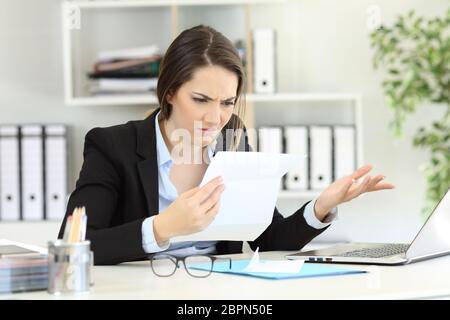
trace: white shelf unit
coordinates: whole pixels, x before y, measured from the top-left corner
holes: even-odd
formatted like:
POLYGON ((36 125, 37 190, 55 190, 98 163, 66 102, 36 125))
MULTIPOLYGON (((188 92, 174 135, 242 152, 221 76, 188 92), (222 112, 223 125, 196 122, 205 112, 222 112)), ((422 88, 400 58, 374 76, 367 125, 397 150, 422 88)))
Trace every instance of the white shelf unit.
MULTIPOLYGON (((106 10, 122 10, 121 14, 127 10, 140 9, 130 14, 139 14, 146 9, 156 10, 158 14, 165 17, 163 25, 159 26, 164 39, 166 46, 183 29, 189 25, 183 19, 183 13, 189 17, 190 7, 219 8, 221 14, 231 6, 239 6, 244 10, 238 13, 243 17, 243 24, 237 27, 244 29, 247 50, 246 52, 249 93, 246 94, 247 108, 247 116, 245 120, 248 127, 254 127, 254 120, 260 110, 259 105, 270 103, 278 104, 301 103, 329 103, 329 108, 333 108, 331 103, 350 102, 353 108, 353 117, 352 122, 355 126, 357 139, 357 163, 359 167, 363 162, 361 99, 360 95, 356 93, 286 93, 260 94, 252 93, 252 57, 250 12, 252 5, 268 3, 281 3, 286 0, 143 0, 99 0, 95 1, 66 1, 62 3, 64 80, 66 106, 97 106, 120 105, 125 107, 130 105, 157 106, 158 100, 155 94, 99 96, 90 96, 77 93, 76 87, 86 76, 81 72, 86 72, 95 59, 95 51, 100 47, 90 48, 80 48, 76 46, 79 41, 78 29, 67 28, 73 16, 74 7, 79 11, 81 19, 81 28, 85 27, 83 20, 84 16, 94 12, 102 12, 106 10), (88 50, 88 57, 82 61, 75 61, 82 50, 88 50)), ((320 191, 280 191, 279 199, 313 198, 317 196, 320 191)), ((97 46, 97 41, 88 38, 91 46, 97 46)), ((214 17, 205 17, 214 21, 214 17)), ((117 40, 122 43, 123 39, 117 40)))
MULTIPOLYGON (((235 36, 236 30, 240 29, 241 35, 240 39, 245 41, 247 47, 248 73, 249 92, 251 92, 251 69, 252 63, 250 33, 250 10, 253 5, 268 3, 281 3, 286 0, 117 0, 113 1, 109 0, 81 1, 62 1, 63 68, 64 72, 64 95, 66 106, 117 105, 141 105, 158 104, 155 94, 136 95, 92 96, 87 93, 85 88, 86 80, 86 74, 95 60, 96 51, 104 49, 110 50, 112 42, 101 35, 107 27, 95 22, 95 19, 88 19, 92 16, 96 18, 99 14, 113 29, 108 31, 117 36, 123 46, 131 46, 132 38, 138 42, 135 46, 144 45, 148 45, 148 35, 164 51, 173 39, 185 28, 192 25, 183 21, 183 12, 186 11, 188 16, 190 7, 217 8, 222 12, 238 6, 242 11, 229 11, 242 17, 242 25, 234 26, 228 25, 228 29, 232 28, 235 36), (119 24, 112 22, 102 13, 115 11, 120 10, 120 14, 133 14, 140 17, 133 21, 137 28, 149 30, 147 34, 143 32, 138 32, 126 24, 119 24), (85 25, 94 31, 84 32, 85 25), (88 42, 88 46, 82 47, 83 41, 88 42)), ((209 21, 215 23, 214 14, 209 21)))
MULTIPOLYGON (((355 94, 347 93, 285 93, 263 94, 254 94, 250 93, 246 94, 246 101, 251 103, 256 102, 285 102, 308 101, 335 101, 356 99, 355 94)), ((121 105, 125 106, 134 105, 153 105, 158 106, 158 100, 156 94, 146 94, 138 95, 134 95, 119 95, 95 97, 81 97, 69 100, 67 104, 70 106, 93 106, 116 105, 121 105)))

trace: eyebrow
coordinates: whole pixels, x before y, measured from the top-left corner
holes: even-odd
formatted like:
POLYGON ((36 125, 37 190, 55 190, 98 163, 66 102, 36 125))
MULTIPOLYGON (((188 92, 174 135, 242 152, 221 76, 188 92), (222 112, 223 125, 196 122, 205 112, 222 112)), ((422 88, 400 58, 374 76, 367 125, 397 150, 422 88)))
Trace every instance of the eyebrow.
MULTIPOLYGON (((195 92, 191 92, 193 93, 201 96, 207 100, 213 100, 212 98, 208 97, 208 96, 201 93, 195 92)), ((236 96, 232 97, 231 97, 224 100, 221 101, 224 101, 235 100, 236 98, 236 96)))

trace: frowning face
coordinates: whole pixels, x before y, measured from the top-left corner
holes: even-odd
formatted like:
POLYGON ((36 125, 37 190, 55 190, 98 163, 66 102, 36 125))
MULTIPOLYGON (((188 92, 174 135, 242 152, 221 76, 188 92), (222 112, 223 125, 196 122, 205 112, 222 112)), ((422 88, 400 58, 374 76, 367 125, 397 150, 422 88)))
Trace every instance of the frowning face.
POLYGON ((220 133, 222 128, 227 124, 231 117, 235 107, 238 83, 238 78, 236 74, 222 67, 213 65, 199 68, 194 73, 192 79, 184 83, 173 96, 169 96, 167 100, 172 106, 172 111, 168 123, 168 128, 172 131, 178 129, 183 129, 190 134, 192 143, 197 146, 203 147, 213 142, 220 133))

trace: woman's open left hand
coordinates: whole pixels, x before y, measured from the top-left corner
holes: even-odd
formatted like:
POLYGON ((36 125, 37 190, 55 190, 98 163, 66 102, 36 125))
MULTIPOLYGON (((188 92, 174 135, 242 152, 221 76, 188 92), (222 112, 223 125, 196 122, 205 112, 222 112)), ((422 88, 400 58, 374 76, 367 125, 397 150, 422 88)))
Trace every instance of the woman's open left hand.
POLYGON ((372 165, 367 165, 358 169, 350 175, 341 178, 335 181, 322 192, 317 200, 314 208, 317 218, 322 221, 323 219, 331 209, 342 203, 347 202, 359 196, 364 193, 369 192, 395 188, 395 186, 389 183, 381 182, 385 177, 384 175, 366 176, 361 183, 357 183, 356 181, 364 176, 372 169, 372 165))

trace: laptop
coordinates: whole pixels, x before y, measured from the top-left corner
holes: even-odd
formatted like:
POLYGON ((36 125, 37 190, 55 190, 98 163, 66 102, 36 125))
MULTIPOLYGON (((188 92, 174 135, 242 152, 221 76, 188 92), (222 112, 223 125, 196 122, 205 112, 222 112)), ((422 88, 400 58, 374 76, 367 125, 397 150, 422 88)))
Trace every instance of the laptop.
POLYGON ((337 245, 329 248, 295 253, 286 256, 287 259, 303 259, 307 262, 322 263, 372 264, 381 265, 402 265, 450 254, 450 188, 433 210, 431 214, 414 239, 411 243, 350 243, 337 245))

